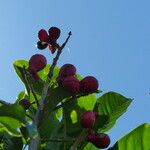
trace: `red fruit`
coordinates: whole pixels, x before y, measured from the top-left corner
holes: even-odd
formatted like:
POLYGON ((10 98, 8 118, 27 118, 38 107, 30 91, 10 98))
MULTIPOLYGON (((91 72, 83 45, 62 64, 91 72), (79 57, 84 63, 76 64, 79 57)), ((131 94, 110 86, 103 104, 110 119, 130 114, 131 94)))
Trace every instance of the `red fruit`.
POLYGON ((37 48, 41 50, 45 49, 46 47, 47 49, 48 44, 45 42, 38 41, 37 44, 37 48))
POLYGON ((65 77, 59 76, 56 78, 56 80, 59 86, 62 86, 63 80, 64 82, 65 77))
POLYGON ((87 136, 87 141, 91 142, 92 141, 94 140, 95 136, 95 131, 90 131, 87 136))
POLYGON ((48 31, 49 33, 49 37, 50 41, 56 41, 59 37, 61 32, 59 28, 55 27, 51 27, 48 31))
POLYGON ((83 93, 90 93, 95 92, 98 88, 99 84, 97 79, 95 77, 91 76, 88 76, 84 78, 80 81, 80 91, 83 93))
POLYGON ((39 80, 40 79, 37 73, 37 71, 33 68, 29 70, 29 71, 31 75, 34 80, 39 80))
POLYGON ((44 69, 45 65, 46 67, 47 62, 46 58, 44 58, 46 57, 40 54, 36 54, 32 56, 29 61, 29 71, 32 72, 32 71, 37 72, 43 69, 44 69))
POLYGON ((67 91, 72 94, 73 94, 73 95, 78 93, 80 88, 80 83, 78 79, 77 79, 73 76, 69 76, 67 77, 63 80, 62 85, 66 91, 67 91))
POLYGON ((64 65, 60 68, 59 75, 60 76, 66 77, 69 76, 74 76, 76 73, 76 69, 74 65, 70 64, 66 64, 64 65))
POLYGON ((28 109, 29 108, 31 104, 29 100, 25 99, 23 99, 19 101, 20 106, 21 105, 26 109, 28 109))
POLYGON ((101 149, 107 148, 108 147, 110 143, 110 139, 108 135, 104 133, 99 133, 101 134, 96 134, 94 138, 94 139, 91 140, 92 143, 97 147, 101 149))
POLYGON ((92 128, 95 122, 96 118, 98 114, 97 112, 90 111, 86 111, 86 113, 85 111, 81 117, 80 122, 80 123, 83 128, 92 128))
POLYGON ((42 29, 38 32, 39 41, 40 40, 42 42, 47 42, 48 40, 48 34, 46 30, 42 29))

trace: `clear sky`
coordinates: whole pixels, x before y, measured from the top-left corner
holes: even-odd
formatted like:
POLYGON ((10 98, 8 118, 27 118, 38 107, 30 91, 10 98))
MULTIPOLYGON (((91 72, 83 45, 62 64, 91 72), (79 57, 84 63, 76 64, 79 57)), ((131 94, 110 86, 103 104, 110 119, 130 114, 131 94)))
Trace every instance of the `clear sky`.
POLYGON ((38 51, 35 47, 37 40, 37 32, 42 28, 48 29, 52 26, 57 26, 62 30, 62 34, 59 40, 60 44, 64 40, 70 30, 72 31, 73 35, 68 43, 58 64, 60 66, 66 63, 73 63, 77 68, 78 73, 84 76, 89 75, 95 76, 100 81, 100 88, 103 92, 112 91, 120 93, 129 98, 135 98, 129 109, 117 122, 116 126, 109 133, 112 139, 112 144, 126 133, 140 124, 145 122, 150 123, 150 117, 149 113, 150 105, 150 73, 149 69, 150 59, 150 1, 148 0, 73 0, 8 0, 1 0, 0 3, 0 70, 0 98, 10 102, 14 102, 17 95, 24 87, 16 75, 12 66, 13 61, 19 59, 29 59, 34 53, 42 53, 47 57, 50 64, 53 56, 47 51, 38 51))

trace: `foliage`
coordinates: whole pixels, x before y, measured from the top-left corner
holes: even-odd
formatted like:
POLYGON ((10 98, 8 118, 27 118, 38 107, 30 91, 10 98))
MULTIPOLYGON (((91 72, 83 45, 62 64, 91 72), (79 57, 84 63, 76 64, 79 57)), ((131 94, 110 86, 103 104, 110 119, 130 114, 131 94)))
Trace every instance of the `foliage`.
MULTIPOLYGON (((14 104, 5 103, 1 100, 0 107, 0 149, 9 150, 15 149, 20 150, 26 147, 26 145, 31 145, 34 140, 38 137, 40 137, 40 141, 38 143, 38 149, 41 150, 74 150, 77 148, 80 150, 95 150, 99 149, 86 139, 89 132, 93 131, 97 134, 103 133, 108 131, 113 128, 117 121, 127 110, 132 101, 131 99, 124 96, 118 93, 112 91, 102 94, 101 91, 94 91, 90 93, 83 93, 79 92, 74 95, 66 90, 58 84, 57 79, 60 69, 53 64, 47 64, 42 70, 37 72, 38 77, 39 75, 39 80, 35 80, 30 72, 29 67, 29 61, 25 60, 18 60, 14 62, 14 68, 19 78, 25 86, 25 90, 20 92, 14 104), (85 129, 81 126, 80 121, 82 114, 87 111, 93 111, 98 113, 99 117, 95 119, 94 126, 90 129, 85 129), (47 92, 44 101, 42 110, 38 119, 38 124, 35 120, 39 110, 40 101, 43 97, 43 86, 44 88, 46 83, 47 85, 47 92), (27 99, 31 105, 28 110, 18 103, 23 99, 27 99), (47 76, 50 76, 50 82, 47 84, 47 76), (52 72, 49 71, 53 68, 52 72), (52 73, 52 76, 49 75, 52 73)), ((129 150, 133 149, 144 150, 150 150, 150 145, 148 139, 150 139, 150 124, 143 124, 119 140, 113 147, 109 148, 109 150, 129 150)), ((62 47, 57 47, 56 42, 52 47, 58 49, 58 51, 63 49, 65 45, 62 45, 62 47)), ((82 78, 79 74, 75 74, 77 79, 82 80, 82 78)))

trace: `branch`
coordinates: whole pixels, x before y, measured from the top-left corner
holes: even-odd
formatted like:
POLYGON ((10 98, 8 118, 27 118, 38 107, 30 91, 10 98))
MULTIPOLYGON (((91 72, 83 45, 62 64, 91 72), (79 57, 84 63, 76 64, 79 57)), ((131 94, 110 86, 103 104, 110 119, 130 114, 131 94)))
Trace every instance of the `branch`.
POLYGON ((41 115, 44 107, 44 101, 47 95, 49 84, 53 75, 53 72, 59 58, 60 54, 61 54, 63 49, 67 43, 71 35, 72 35, 70 31, 68 34, 67 40, 66 38, 65 42, 61 45, 63 46, 59 47, 58 46, 58 50, 56 55, 54 59, 53 58, 53 62, 51 66, 50 67, 49 73, 43 88, 42 93, 42 97, 39 103, 39 107, 35 116, 35 122, 37 125, 38 126, 41 119, 41 115))

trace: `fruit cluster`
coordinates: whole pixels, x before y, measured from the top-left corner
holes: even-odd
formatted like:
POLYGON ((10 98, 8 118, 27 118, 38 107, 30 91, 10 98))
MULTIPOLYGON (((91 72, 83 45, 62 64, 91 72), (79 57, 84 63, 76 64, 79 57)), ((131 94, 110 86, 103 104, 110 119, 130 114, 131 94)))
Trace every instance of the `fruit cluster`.
POLYGON ((87 136, 87 141, 92 143, 93 144, 97 147, 103 149, 103 148, 107 148, 108 147, 110 143, 110 139, 108 135, 104 133, 98 133, 95 131, 93 129, 95 122, 98 117, 102 117, 98 114, 98 112, 91 111, 87 111, 83 113, 80 120, 80 123, 83 128, 88 128, 89 130, 89 132, 87 136))
POLYGON ((88 76, 84 78, 80 81, 76 78, 76 67, 74 65, 70 64, 67 64, 63 65, 60 69, 59 74, 57 78, 57 81, 58 85, 62 86, 64 89, 73 95, 74 95, 80 92, 81 93, 87 94, 96 92, 98 88, 99 85, 97 80, 96 78, 92 76, 88 76))
POLYGON ((56 49, 57 40, 60 36, 61 31, 60 30, 59 28, 55 27, 51 27, 48 31, 48 33, 45 29, 41 29, 38 33, 39 42, 38 40, 37 44, 37 48, 41 50, 45 49, 45 48, 49 47, 49 48, 52 54, 53 53, 54 53, 56 49))

